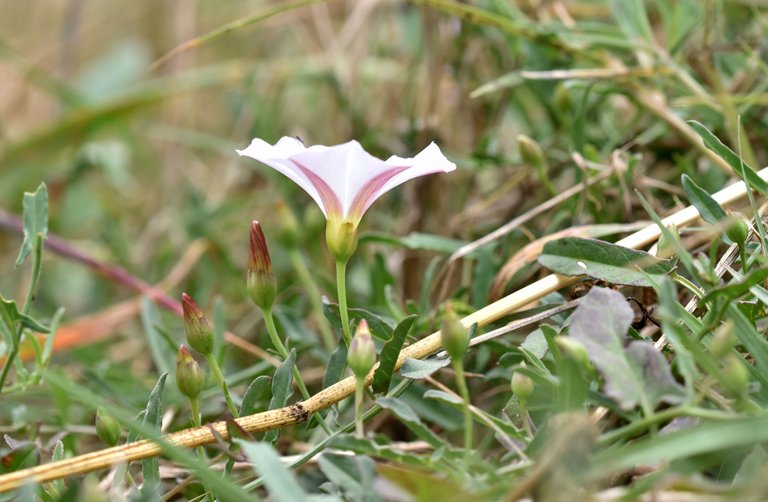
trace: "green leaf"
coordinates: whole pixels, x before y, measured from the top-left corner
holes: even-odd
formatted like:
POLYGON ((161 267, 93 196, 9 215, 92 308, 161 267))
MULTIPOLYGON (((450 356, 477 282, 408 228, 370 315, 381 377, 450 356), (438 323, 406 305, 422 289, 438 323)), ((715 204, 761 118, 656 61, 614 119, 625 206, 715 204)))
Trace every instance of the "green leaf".
POLYGON ((699 122, 691 119, 688 123, 699 135, 702 139, 706 147, 718 155, 726 161, 736 174, 741 174, 751 186, 762 193, 768 193, 768 183, 757 174, 752 167, 745 162, 739 156, 723 143, 705 126, 699 122))
POLYGON ((407 358, 404 362, 400 369, 400 375, 405 378, 417 380, 423 379, 431 375, 440 369, 449 365, 450 363, 450 358, 439 359, 435 358, 427 359, 423 360, 411 358, 407 358))
POLYGON ((340 380, 346 367, 348 347, 345 343, 340 343, 330 356, 323 379, 323 388, 327 388, 340 380))
POLYGON ((710 302, 722 297, 733 300, 747 293, 752 286, 759 284, 768 279, 768 268, 758 268, 753 270, 739 280, 709 290, 705 296, 701 298, 700 303, 710 302))
POLYGON ((569 276, 584 275, 614 284, 651 287, 667 274, 674 270, 674 262, 667 260, 660 260, 645 252, 626 248, 622 246, 593 239, 569 237, 548 242, 537 261, 554 272, 569 276))
POLYGON ((445 403, 450 405, 457 406, 463 406, 463 401, 459 396, 442 391, 433 389, 431 389, 424 393, 423 397, 426 399, 434 399, 445 403))
POLYGON ((571 317, 569 336, 584 346, 590 359, 604 377, 606 395, 616 400, 622 409, 629 410, 640 404, 647 411, 653 410, 661 401, 673 404, 681 402, 684 396, 684 390, 673 378, 667 363, 662 354, 647 341, 633 341, 627 344, 627 332, 635 315, 624 297, 618 292, 609 289, 594 287, 584 298, 571 317))
POLYGON ((266 375, 261 375, 253 380, 246 390, 243 396, 241 406, 239 412, 239 416, 246 416, 255 412, 255 406, 265 395, 269 389, 269 385, 271 381, 270 377, 266 375))
POLYGON ((380 444, 374 440, 367 438, 358 438, 347 434, 334 437, 328 445, 331 448, 342 450, 351 451, 360 455, 368 455, 372 457, 383 459, 398 464, 421 466, 426 466, 428 463, 428 458, 420 455, 404 452, 396 448, 390 447, 387 442, 380 444))
POLYGON ((0 294, 0 316, 5 322, 10 330, 14 331, 14 327, 17 322, 25 328, 44 334, 50 333, 50 329, 30 316, 24 314, 18 310, 16 302, 13 300, 6 300, 0 294))
MULTIPOLYGON (((150 427, 159 432, 160 431, 162 416, 162 396, 168 373, 163 373, 158 380, 150 394, 147 404, 143 424, 150 427)), ((142 471, 144 478, 144 483, 142 487, 142 494, 147 495, 154 493, 160 480, 159 467, 159 461, 157 457, 150 457, 142 461, 142 471)))
POLYGON ((266 443, 257 443, 236 439, 235 442, 239 443, 245 454, 253 466, 254 470, 261 476, 272 499, 277 502, 291 502, 307 500, 307 496, 298 480, 290 470, 284 466, 279 456, 272 446, 266 443))
POLYGON ((152 300, 144 296, 141 300, 140 310, 142 325, 149 349, 155 364, 161 373, 169 373, 175 370, 175 362, 176 356, 175 351, 170 349, 168 344, 165 340, 162 331, 158 328, 161 322, 159 312, 152 300))
POLYGON ((412 315, 403 319, 395 328, 391 338, 384 345, 381 351, 379 365, 374 374, 372 386, 374 392, 378 393, 387 392, 389 389, 395 366, 406 337, 417 317, 416 315, 412 315))
POLYGON ((448 445, 443 439, 422 423, 419 417, 411 407, 401 400, 390 397, 383 397, 376 400, 376 404, 396 415, 418 438, 428 443, 435 448, 442 448, 448 445))
MULTIPOLYGON (((296 357, 296 352, 293 348, 288 357, 277 369, 272 380, 272 398, 268 409, 272 410, 284 407, 293 393, 292 380, 293 382, 293 369, 296 357)), ((279 435, 279 430, 270 430, 265 435, 265 441, 270 442, 276 441, 279 435)))
POLYGON ((703 220, 713 224, 717 224, 727 216, 725 211, 719 203, 712 198, 712 196, 694 182, 687 174, 683 174, 681 178, 681 183, 690 203, 696 207, 703 220))
POLYGON ((719 422, 712 422, 699 426, 641 439, 617 448, 608 449, 595 456, 592 468, 594 474, 603 478, 613 473, 633 468, 639 465, 653 465, 666 464, 671 461, 711 452, 715 452, 741 446, 749 446, 768 441, 768 416, 741 418, 719 422))
POLYGON ((677 301, 677 291, 671 279, 666 278, 657 286, 659 315, 661 319, 662 329, 676 355, 678 368, 685 381, 689 395, 693 393, 693 385, 699 378, 700 374, 696 365, 696 360, 706 369, 716 375, 721 374, 717 365, 710 353, 706 352, 700 342, 691 338, 679 323, 679 318, 678 310, 685 310, 677 301))
POLYGON ((366 501, 372 502, 381 500, 373 488, 373 483, 376 477, 375 464, 371 458, 363 455, 352 456, 328 453, 318 457, 318 465, 329 481, 341 489, 345 496, 345 500, 366 501))
POLYGON ((48 194, 46 184, 42 182, 34 193, 25 192, 23 198, 23 242, 17 259, 15 265, 17 267, 21 265, 29 254, 33 251, 38 234, 41 234, 43 240, 47 237, 48 227, 48 194))

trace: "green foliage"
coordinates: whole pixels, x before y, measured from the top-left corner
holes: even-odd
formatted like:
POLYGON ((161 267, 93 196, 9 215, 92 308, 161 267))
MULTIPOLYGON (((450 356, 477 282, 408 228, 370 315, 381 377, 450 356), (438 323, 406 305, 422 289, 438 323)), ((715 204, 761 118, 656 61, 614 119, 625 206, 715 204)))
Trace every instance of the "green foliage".
MULTIPOLYGON (((760 51, 767 8, 761 2, 632 0, 537 2, 415 0, 392 7, 380 2, 349 2, 346 9, 321 0, 271 1, 253 9, 244 3, 138 1, 124 4, 61 2, 37 13, 8 1, 2 17, 0 124, 0 368, 0 474, 77 457, 100 446, 92 434, 95 407, 103 406, 131 443, 146 438, 160 445, 162 456, 116 469, 107 498, 218 500, 383 500, 390 496, 420 500, 559 500, 712 498, 719 500, 763 500, 768 398, 768 297, 764 217, 766 143, 764 58, 760 51), (358 140, 377 157, 411 156, 434 140, 459 169, 395 188, 366 213, 346 276, 351 326, 367 320, 381 361, 363 404, 364 437, 352 436, 354 409, 348 398, 292 427, 267 432, 261 444, 229 421, 227 438, 193 451, 170 445, 160 432, 188 428, 190 412, 205 425, 232 414, 250 415, 292 404, 295 389, 313 396, 349 375, 323 215, 289 179, 237 162, 234 151, 256 136, 272 142, 283 135, 298 135, 309 145, 358 140), (161 394, 185 330, 177 297, 186 290, 213 314, 213 352, 237 406, 226 408, 217 385, 203 390, 197 410, 177 393, 161 394), (443 349, 395 368, 402 350, 439 329, 446 302, 462 317, 481 309, 495 320, 478 328, 478 337, 498 328, 505 333, 473 345, 463 358, 471 420, 462 422, 463 393, 443 349), (277 356, 247 295, 248 224, 256 218, 265 229, 276 279, 275 318, 287 350, 277 356), (650 218, 661 227, 660 259, 613 244, 650 218), (576 290, 539 288, 546 271, 607 281, 618 293, 593 287, 576 308, 576 290), (514 294, 536 292, 533 304, 496 319, 498 283, 514 294), (660 222, 687 200, 707 222, 670 228, 660 222), (727 204, 715 193, 743 178, 752 189, 744 200, 727 204), (567 301, 566 310, 543 320, 530 317, 567 301), (253 471, 232 468, 245 459, 253 465, 253 471)), ((114 471, 106 469, 0 494, 0 500, 84 500, 114 471)))
POLYGON ((539 259, 539 263, 553 271, 565 275, 584 275, 616 284, 650 287, 664 275, 674 271, 674 262, 667 260, 660 260, 644 252, 633 250, 606 242, 592 239, 570 237, 547 242, 539 259))

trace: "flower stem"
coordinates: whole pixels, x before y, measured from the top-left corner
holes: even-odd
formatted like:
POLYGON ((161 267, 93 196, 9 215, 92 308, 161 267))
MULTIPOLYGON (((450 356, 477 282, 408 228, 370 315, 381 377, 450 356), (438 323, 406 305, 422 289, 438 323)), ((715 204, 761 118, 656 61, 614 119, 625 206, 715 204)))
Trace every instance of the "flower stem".
POLYGON ((337 288, 340 314, 344 339, 348 347, 349 347, 351 340, 351 336, 347 304, 346 283, 346 273, 347 261, 336 261, 336 270, 337 288))
POLYGON ((364 438, 364 425, 362 417, 362 408, 364 393, 365 378, 356 378, 355 396, 354 401, 355 423, 356 434, 358 438, 364 438))
POLYGON ((294 268, 296 271, 300 280, 304 285, 309 297, 310 306, 317 320, 319 330, 326 348, 329 352, 334 350, 336 343, 335 338, 323 314, 322 295, 305 262, 298 249, 292 248, 289 254, 294 268))
MULTIPOLYGON (((30 311, 41 273, 42 263, 43 237, 41 233, 38 233, 35 238, 32 271, 30 282, 22 309, 22 314, 27 315, 30 311)), ((24 329, 24 326, 19 322, 15 333, 12 334, 12 346, 6 358, 0 377, 0 393, 2 393, 8 373, 18 354, 24 329)), ((13 330, 13 325, 8 327, 13 330)))
POLYGON ((473 432, 472 429, 473 425, 472 416, 470 408, 470 398, 463 367, 463 360, 457 359, 452 361, 456 379, 456 384, 463 401, 464 421, 464 454, 465 462, 468 462, 472 445, 473 432))
MULTIPOLYGON (((287 359, 289 355, 287 348, 283 343, 278 334, 271 309, 262 309, 262 313, 265 321, 266 328, 272 343, 280 355, 283 360, 287 359)), ((292 370, 295 381, 304 400, 310 399, 310 395, 297 365, 295 363, 292 370)), ((330 430, 321 417, 313 414, 317 422, 323 429, 326 433, 331 434, 330 430)))
POLYGON ((238 419, 239 415, 237 409, 234 404, 230 395, 228 387, 215 357, 212 353, 205 356, 215 380, 221 389, 228 407, 233 417, 238 419))

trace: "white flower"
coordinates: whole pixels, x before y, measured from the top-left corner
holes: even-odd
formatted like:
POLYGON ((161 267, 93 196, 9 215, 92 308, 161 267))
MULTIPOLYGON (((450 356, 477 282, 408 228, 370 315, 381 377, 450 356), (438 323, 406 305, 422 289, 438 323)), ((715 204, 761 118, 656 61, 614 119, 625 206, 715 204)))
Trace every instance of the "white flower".
POLYGON ((453 171, 457 166, 444 156, 437 145, 433 143, 413 158, 404 158, 393 156, 383 161, 367 153, 356 140, 334 146, 317 145, 306 147, 300 140, 284 136, 274 146, 257 138, 244 150, 238 150, 238 154, 256 159, 282 173, 301 187, 313 198, 329 221, 335 220, 335 224, 350 223, 355 230, 363 215, 373 202, 386 192, 411 179, 433 173, 453 171))

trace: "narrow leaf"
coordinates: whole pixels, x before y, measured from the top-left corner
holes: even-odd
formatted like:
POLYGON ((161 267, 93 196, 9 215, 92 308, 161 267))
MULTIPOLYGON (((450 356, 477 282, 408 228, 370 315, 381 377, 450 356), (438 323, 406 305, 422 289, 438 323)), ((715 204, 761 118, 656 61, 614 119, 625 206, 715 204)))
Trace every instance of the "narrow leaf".
POLYGON ((440 437, 422 423, 419 417, 411 407, 401 400, 389 397, 383 397, 376 400, 376 404, 396 415, 415 435, 435 448, 445 447, 448 444, 440 437))
POLYGON ((142 326, 153 361, 159 370, 164 373, 170 373, 175 367, 175 360, 176 356, 175 352, 171 350, 165 341, 161 332, 158 328, 160 324, 160 315, 154 303, 147 297, 142 297, 140 308, 142 326))
POLYGON ((389 389, 395 366, 406 337, 417 317, 416 315, 412 315, 405 318, 396 326, 390 339, 386 342, 381 351, 379 365, 374 374, 372 387, 374 392, 378 393, 387 392, 389 389))
POLYGON ((674 270, 674 263, 668 260, 660 260, 645 252, 629 249, 622 246, 593 239, 569 237, 549 242, 544 246, 542 254, 537 261, 554 272, 569 276, 584 275, 616 284, 650 287, 662 277, 674 270))
POLYGON ((34 193, 25 192, 23 198, 23 240, 18 257, 15 264, 16 267, 20 266, 25 260, 28 255, 33 251, 38 234, 42 235, 43 241, 47 236, 48 226, 48 194, 46 185, 42 182, 34 193))
MULTIPOLYGON (((148 426, 159 432, 160 431, 162 415, 162 394, 168 373, 163 373, 158 380, 149 397, 146 408, 146 412, 143 423, 148 426)), ((142 471, 144 478, 144 483, 142 487, 142 493, 146 495, 154 493, 157 486, 160 480, 159 465, 159 461, 157 457, 152 457, 142 460, 142 471)))
POLYGON ((745 162, 732 150, 720 141, 706 126, 695 120, 692 120, 687 122, 699 135, 702 139, 706 147, 718 155, 726 161, 735 173, 739 174, 743 173, 745 179, 751 186, 762 193, 768 193, 768 183, 757 174, 752 167, 745 162))
MULTIPOLYGON (((296 352, 292 349, 288 357, 277 369, 272 380, 272 397, 269 407, 270 410, 277 409, 285 406, 288 400, 293 393, 292 380, 293 382, 293 369, 296 357, 296 352)), ((269 442, 273 442, 277 440, 279 434, 279 430, 272 430, 265 433, 265 441, 269 442)))
POLYGON ((319 456, 318 465, 325 476, 345 494, 345 499, 366 502, 372 502, 381 500, 376 494, 373 487, 373 482, 376 477, 375 464, 371 458, 363 455, 352 456, 329 453, 319 456))
POLYGON ((433 358, 423 360, 410 358, 407 358, 400 369, 400 375, 405 378, 417 380, 423 379, 431 375, 440 369, 449 365, 450 363, 450 358, 439 359, 433 358))
POLYGON ((342 376, 347 363, 347 355, 348 349, 345 343, 339 343, 337 349, 333 351, 328 361, 323 381, 323 388, 326 388, 338 382, 342 376))
POLYGON ((683 188, 690 203, 696 207, 703 220, 713 224, 717 224, 727 216, 725 211, 719 203, 713 199, 711 195, 698 185, 687 175, 683 174, 681 178, 681 183, 683 188))
POLYGON ((246 390, 243 396, 241 406, 239 412, 239 416, 246 416, 254 413, 256 404, 262 399, 263 399, 270 387, 271 377, 262 374, 253 380, 246 390))
POLYGON ((6 300, 0 294, 0 316, 5 322, 9 329, 13 330, 17 321, 19 323, 25 328, 41 333, 50 333, 50 329, 35 319, 19 311, 16 302, 13 300, 6 300))
POLYGON ((711 289, 700 301, 703 303, 709 302, 719 298, 724 297, 732 300, 737 298, 748 292, 751 287, 761 283, 768 278, 768 268, 758 268, 753 270, 743 277, 738 281, 734 281, 728 284, 711 289))
POLYGON ((236 439, 251 463, 255 471, 261 476, 272 499, 277 502, 293 502, 307 499, 307 495, 303 490, 298 480, 290 470, 284 466, 279 456, 272 446, 266 443, 257 443, 236 439))

